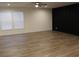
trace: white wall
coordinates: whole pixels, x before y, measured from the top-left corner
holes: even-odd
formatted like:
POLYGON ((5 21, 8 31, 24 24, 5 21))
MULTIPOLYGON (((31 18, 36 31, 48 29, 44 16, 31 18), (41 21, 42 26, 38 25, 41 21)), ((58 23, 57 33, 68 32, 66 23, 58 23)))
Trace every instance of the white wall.
POLYGON ((16 30, 18 29, 8 30, 6 31, 0 30, 0 35, 7 35, 16 34, 25 33, 34 32, 45 31, 52 30, 52 9, 47 9, 33 8, 0 8, 0 11, 20 11, 24 12, 24 17, 25 25, 24 23, 25 27, 26 28, 22 29, 16 30))

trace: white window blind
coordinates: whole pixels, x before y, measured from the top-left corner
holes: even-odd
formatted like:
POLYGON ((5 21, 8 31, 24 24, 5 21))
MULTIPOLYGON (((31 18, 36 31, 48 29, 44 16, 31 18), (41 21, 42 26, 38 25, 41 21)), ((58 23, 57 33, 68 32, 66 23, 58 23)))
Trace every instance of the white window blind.
POLYGON ((24 27, 24 23, 23 12, 13 12, 13 16, 14 28, 19 29, 25 28, 24 27))
POLYGON ((20 29, 24 28, 24 23, 23 12, 13 12, 3 11, 5 12, 0 12, 0 29, 3 30, 18 29, 20 29))
POLYGON ((12 19, 11 12, 0 12, 0 24, 1 30, 5 30, 12 29, 12 19))

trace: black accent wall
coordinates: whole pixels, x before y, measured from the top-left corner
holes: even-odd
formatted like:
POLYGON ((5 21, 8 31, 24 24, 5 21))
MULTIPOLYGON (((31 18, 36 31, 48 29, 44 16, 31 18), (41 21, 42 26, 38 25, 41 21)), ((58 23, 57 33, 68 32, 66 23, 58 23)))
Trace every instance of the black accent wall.
POLYGON ((74 34, 79 35, 79 4, 74 4, 72 5, 66 6, 53 9, 52 8, 53 20, 53 30, 56 31, 64 32, 74 34))

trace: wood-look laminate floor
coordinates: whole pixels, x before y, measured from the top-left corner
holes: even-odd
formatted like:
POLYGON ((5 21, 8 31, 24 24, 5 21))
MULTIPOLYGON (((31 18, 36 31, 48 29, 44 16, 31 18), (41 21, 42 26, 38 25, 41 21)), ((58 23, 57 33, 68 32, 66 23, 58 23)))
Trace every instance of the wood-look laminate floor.
POLYGON ((24 57, 22 56, 31 57, 54 57, 52 56, 56 57, 54 56, 63 57, 65 56, 72 57, 70 56, 74 57, 79 56, 79 36, 77 36, 73 35, 60 32, 56 32, 47 31, 43 32, 39 32, 33 33, 24 34, 14 35, 4 36, 0 36, 0 57, 24 57))

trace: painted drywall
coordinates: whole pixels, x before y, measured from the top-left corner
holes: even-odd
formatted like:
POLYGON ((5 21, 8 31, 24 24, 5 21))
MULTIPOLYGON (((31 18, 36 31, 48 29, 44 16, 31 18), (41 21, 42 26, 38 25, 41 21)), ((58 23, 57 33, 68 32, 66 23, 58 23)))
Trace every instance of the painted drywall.
POLYGON ((26 33, 33 32, 46 31, 52 30, 52 9, 42 8, 44 9, 40 8, 0 8, 0 11, 22 11, 24 14, 24 29, 15 29, 9 30, 3 31, 5 30, 0 30, 0 35, 8 35, 17 34, 26 33))

